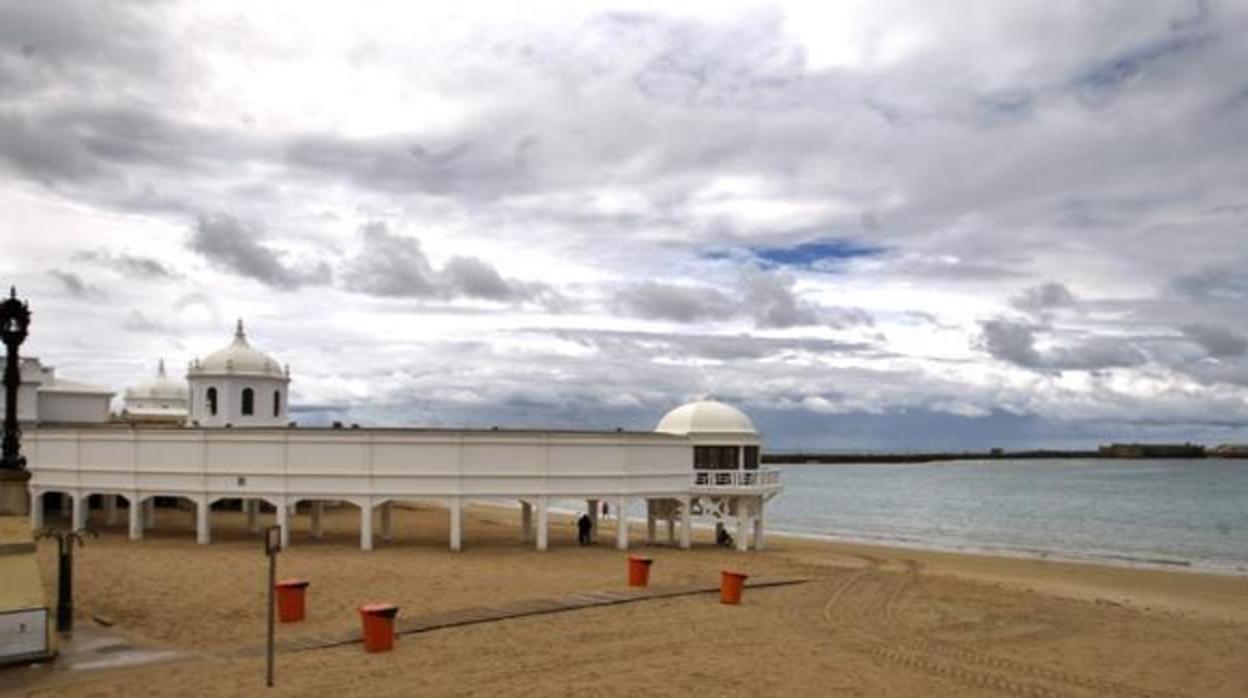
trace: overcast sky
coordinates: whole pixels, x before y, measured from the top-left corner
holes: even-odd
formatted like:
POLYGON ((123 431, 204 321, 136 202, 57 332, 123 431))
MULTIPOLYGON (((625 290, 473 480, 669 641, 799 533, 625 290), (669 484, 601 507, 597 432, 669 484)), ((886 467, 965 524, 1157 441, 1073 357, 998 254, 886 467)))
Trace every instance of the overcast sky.
POLYGON ((122 388, 150 374, 160 356, 176 368, 229 342, 235 318, 244 318, 253 344, 292 366, 292 403, 301 422, 650 428, 667 408, 710 394, 754 415, 772 448, 887 449, 1091 445, 1112 439, 1248 440, 1248 2, 1153 1, 705 3, 411 3, 113 3, 0 0, 0 269, 36 313, 26 352, 56 366, 60 376, 122 388))

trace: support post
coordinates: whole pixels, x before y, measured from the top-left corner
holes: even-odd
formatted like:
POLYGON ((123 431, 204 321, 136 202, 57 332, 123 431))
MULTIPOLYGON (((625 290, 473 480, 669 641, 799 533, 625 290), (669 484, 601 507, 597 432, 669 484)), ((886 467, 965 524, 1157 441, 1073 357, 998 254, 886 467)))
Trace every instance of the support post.
POLYGON ((692 501, 690 497, 686 496, 681 498, 681 528, 679 545, 681 549, 687 550, 691 548, 692 536, 692 501))
POLYGON ((522 539, 525 543, 533 541, 533 505, 527 501, 521 500, 521 507, 522 539))
POLYGON ((760 499, 757 504, 757 509, 755 509, 753 539, 753 546, 756 551, 764 550, 764 507, 760 497, 760 499))
POLYGON ((372 524, 373 522, 372 501, 370 497, 360 501, 360 547, 362 551, 371 551, 373 548, 373 539, 372 524))
POLYGON ((279 543, 282 550, 290 548, 290 526, 291 522, 290 511, 290 504, 284 499, 275 505, 275 515, 276 523, 280 529, 280 539, 279 543))
POLYGON ((202 545, 210 543, 211 538, 210 523, 210 504, 207 497, 201 497, 196 499, 196 523, 197 543, 202 545))
MULTIPOLYGON (((676 545, 676 523, 675 525, 676 514, 674 510, 669 510, 668 514, 666 517, 666 524, 668 545, 676 545)), ((674 507, 674 502, 672 506, 674 507)))
POLYGON ((646 545, 653 545, 655 541, 656 518, 655 514, 653 500, 646 498, 646 525, 647 523, 645 542, 646 545))
POLYGON ((311 536, 317 540, 323 540, 323 522, 322 518, 323 512, 323 502, 319 500, 310 503, 310 526, 311 536))
POLYGON ((144 507, 137 492, 130 494, 128 511, 129 527, 129 540, 141 540, 143 537, 143 515, 144 507))
POLYGON ((739 552, 744 552, 748 550, 749 540, 748 536, 749 510, 750 508, 746 500, 738 498, 736 502, 736 547, 739 552))
POLYGON ((548 500, 546 496, 542 496, 537 499, 538 518, 536 536, 536 548, 540 551, 545 551, 548 547, 548 500))
POLYGON ((392 540, 392 503, 388 501, 381 505, 381 531, 383 540, 388 542, 392 540))
POLYGON ((462 551, 462 500, 460 496, 453 496, 449 498, 448 505, 450 521, 450 550, 456 552, 462 551))
POLYGON ((37 490, 32 489, 30 493, 31 513, 31 527, 33 531, 37 531, 45 527, 45 512, 44 493, 37 490))
POLYGON ((118 512, 118 495, 112 494, 104 495, 105 517, 105 523, 109 526, 113 526, 117 524, 118 512))
POLYGON ((599 499, 587 499, 587 508, 591 523, 590 538, 591 543, 597 544, 598 540, 599 508, 599 499))
POLYGON ((617 535, 616 546, 618 550, 627 550, 629 542, 628 539, 628 525, 627 510, 629 501, 627 497, 620 496, 616 499, 617 535))
POLYGON ((73 494, 72 503, 71 530, 76 531, 86 527, 88 516, 89 499, 90 493, 77 492, 73 494))
POLYGON ((260 506, 260 501, 253 499, 244 499, 244 505, 246 512, 246 519, 248 531, 252 533, 256 533, 260 531, 258 520, 258 513, 260 506))
POLYGON ((143 505, 144 521, 143 525, 145 530, 153 529, 155 525, 155 519, 156 517, 155 496, 145 499, 143 505))

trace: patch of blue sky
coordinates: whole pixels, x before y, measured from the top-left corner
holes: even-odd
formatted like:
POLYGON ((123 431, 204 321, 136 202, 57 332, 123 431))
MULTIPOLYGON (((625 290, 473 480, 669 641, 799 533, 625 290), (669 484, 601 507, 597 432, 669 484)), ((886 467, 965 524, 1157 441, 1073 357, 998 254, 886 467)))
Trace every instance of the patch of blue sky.
POLYGON ((849 240, 829 239, 809 242, 787 247, 751 247, 750 251, 756 259, 768 265, 809 269, 830 270, 849 260, 880 255, 887 251, 882 247, 849 240))

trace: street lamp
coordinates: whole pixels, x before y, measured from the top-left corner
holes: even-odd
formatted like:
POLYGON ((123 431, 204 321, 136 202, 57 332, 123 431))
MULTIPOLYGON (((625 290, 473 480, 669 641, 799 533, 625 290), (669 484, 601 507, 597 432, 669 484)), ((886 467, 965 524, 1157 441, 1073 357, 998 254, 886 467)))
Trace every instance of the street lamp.
POLYGON ((10 297, 0 303, 0 340, 4 343, 6 351, 6 362, 4 374, 5 413, 2 456, 0 456, 0 470, 24 471, 26 461, 20 452, 20 430, 17 419, 17 397, 20 384, 19 347, 26 338, 31 316, 28 305, 16 297, 15 287, 11 287, 10 297))

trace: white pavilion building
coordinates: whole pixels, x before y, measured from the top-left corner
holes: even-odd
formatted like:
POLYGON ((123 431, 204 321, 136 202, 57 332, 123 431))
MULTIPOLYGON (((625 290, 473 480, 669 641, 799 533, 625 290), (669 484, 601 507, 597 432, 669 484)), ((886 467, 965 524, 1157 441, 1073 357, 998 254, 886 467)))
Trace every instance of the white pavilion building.
MULTIPOLYGON (((156 496, 182 498, 195 506, 197 542, 210 543, 212 505, 223 500, 241 500, 255 531, 261 501, 273 507, 284 545, 290 545, 291 516, 307 514, 312 538, 321 538, 323 506, 343 503, 359 509, 360 549, 373 549, 374 512, 379 509, 382 538, 389 539, 392 504, 406 501, 443 502, 449 518, 449 548, 459 551, 463 545, 462 511, 466 501, 520 502, 522 536, 539 550, 547 549, 549 510, 562 501, 583 500, 593 519, 603 501, 622 514, 635 502, 646 504, 646 543, 655 543, 657 522, 666 521, 668 542, 689 548, 695 519, 715 524, 717 532, 734 529, 737 549, 762 548, 764 505, 780 491, 779 473, 760 465, 761 438, 746 414, 721 402, 702 400, 680 406, 662 417, 654 431, 578 431, 554 430, 297 427, 286 419, 290 369, 249 345, 240 320, 232 344, 190 364, 187 374, 189 401, 187 423, 180 429, 137 422, 37 424, 22 439, 31 472, 32 526, 43 527, 45 493, 60 493, 70 497, 73 528, 87 524, 89 497, 103 494, 109 518, 116 516, 118 500, 129 502, 129 537, 139 540, 151 523, 151 504, 156 496)), ((617 526, 616 548, 629 548, 629 526, 617 526)))
POLYGON ((188 414, 188 389, 185 381, 174 381, 167 376, 163 358, 158 363, 156 375, 133 386, 125 391, 122 418, 130 421, 160 423, 182 424, 186 421, 188 414))

